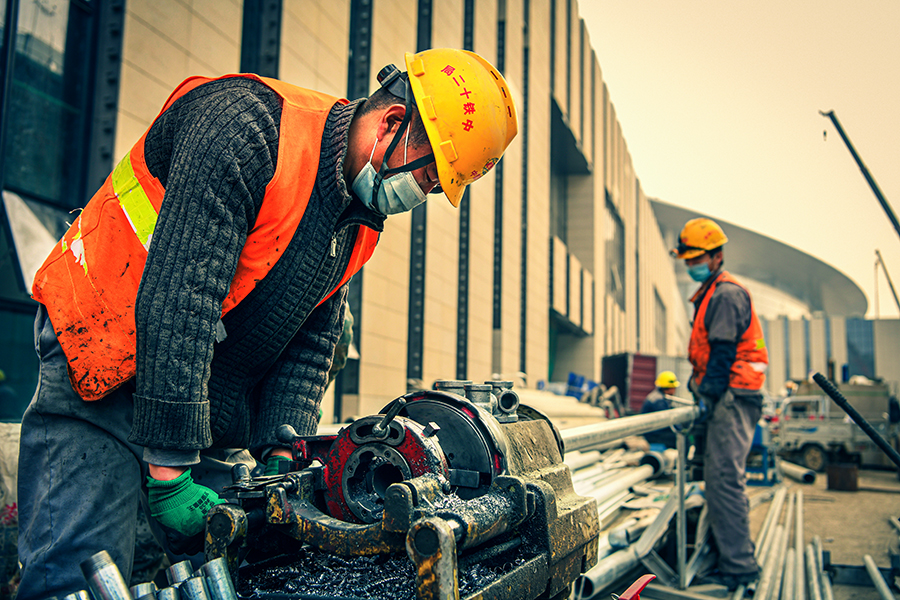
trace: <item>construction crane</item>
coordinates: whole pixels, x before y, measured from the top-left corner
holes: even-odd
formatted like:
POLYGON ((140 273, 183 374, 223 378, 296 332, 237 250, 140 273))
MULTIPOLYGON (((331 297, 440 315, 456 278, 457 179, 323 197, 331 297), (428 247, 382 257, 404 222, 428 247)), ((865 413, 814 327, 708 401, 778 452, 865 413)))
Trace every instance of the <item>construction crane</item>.
MULTIPOLYGON (((825 112, 820 110, 821 115, 830 119, 837 130, 867 182, 884 210, 895 230, 900 237, 900 224, 894 212, 877 183, 862 160, 840 123, 834 111, 825 112)), ((900 302, 890 277, 885 263, 878 249, 875 249, 876 261, 875 265, 876 275, 876 306, 877 304, 877 272, 879 264, 883 270, 895 302, 900 310, 900 302)))
POLYGON ((819 111, 821 115, 830 119, 856 162, 864 177, 878 200, 899 236, 900 236, 900 223, 876 182, 870 173, 868 169, 856 151, 852 143, 844 131, 834 111, 819 111))
POLYGON ((876 256, 875 268, 876 272, 876 316, 878 316, 877 289, 877 274, 879 265, 881 266, 898 309, 900 311, 900 300, 898 297, 883 259, 878 249, 875 250, 876 256))

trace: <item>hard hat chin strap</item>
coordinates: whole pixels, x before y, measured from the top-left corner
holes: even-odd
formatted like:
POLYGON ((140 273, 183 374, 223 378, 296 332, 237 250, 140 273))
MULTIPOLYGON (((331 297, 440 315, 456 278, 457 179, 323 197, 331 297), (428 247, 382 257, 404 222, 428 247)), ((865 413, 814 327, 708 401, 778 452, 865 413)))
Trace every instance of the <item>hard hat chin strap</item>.
POLYGON ((432 152, 409 163, 393 168, 388 167, 388 162, 399 142, 404 132, 410 125, 412 113, 412 101, 413 95, 410 84, 406 80, 404 96, 405 104, 405 113, 397 132, 388 147, 382 159, 381 166, 374 179, 373 194, 373 200, 377 195, 384 179, 394 174, 404 172, 413 171, 434 162, 435 158, 432 152))

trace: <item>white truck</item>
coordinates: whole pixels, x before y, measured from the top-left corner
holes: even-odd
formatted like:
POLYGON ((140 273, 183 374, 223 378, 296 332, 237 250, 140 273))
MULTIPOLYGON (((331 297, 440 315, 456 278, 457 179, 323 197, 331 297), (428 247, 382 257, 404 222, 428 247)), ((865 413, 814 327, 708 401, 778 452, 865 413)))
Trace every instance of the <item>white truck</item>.
MULTIPOLYGON (((816 471, 823 471, 829 463, 853 463, 870 466, 891 466, 881 450, 825 393, 821 395, 806 395, 790 396, 784 400, 776 426, 772 428, 779 454, 791 461, 816 471)), ((885 387, 883 397, 879 389, 877 395, 883 398, 884 412, 880 414, 870 412, 865 418, 881 436, 895 444, 899 426, 890 423, 887 417, 889 395, 885 387)), ((881 404, 877 399, 873 399, 873 407, 881 404)))

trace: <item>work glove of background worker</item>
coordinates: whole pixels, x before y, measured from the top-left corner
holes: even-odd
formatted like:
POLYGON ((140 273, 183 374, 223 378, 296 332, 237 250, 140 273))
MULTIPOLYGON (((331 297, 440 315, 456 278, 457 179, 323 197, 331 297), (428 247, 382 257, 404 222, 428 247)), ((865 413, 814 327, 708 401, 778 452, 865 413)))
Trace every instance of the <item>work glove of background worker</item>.
POLYGON ((271 476, 279 474, 280 463, 291 460, 289 458, 279 455, 271 454, 266 461, 266 466, 264 472, 264 476, 271 476))
MULTIPOLYGON (((160 481, 148 476, 147 480, 149 505, 151 514, 164 529, 173 531, 188 538, 192 538, 204 531, 206 515, 213 506, 224 503, 214 491, 193 481, 190 467, 185 472, 175 479, 168 481, 160 481)), ((168 530, 166 536, 172 539, 168 530)))

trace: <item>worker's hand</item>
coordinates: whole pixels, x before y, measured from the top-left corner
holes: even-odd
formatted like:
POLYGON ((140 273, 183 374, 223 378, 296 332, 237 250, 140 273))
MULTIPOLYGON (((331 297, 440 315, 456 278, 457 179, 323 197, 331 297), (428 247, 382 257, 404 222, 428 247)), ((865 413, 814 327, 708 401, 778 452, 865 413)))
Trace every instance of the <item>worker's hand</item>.
POLYGON ((206 514, 215 505, 224 503, 214 491, 193 481, 190 468, 176 478, 168 481, 160 481, 151 477, 147 477, 148 497, 151 514, 162 526, 188 537, 192 537, 204 531, 206 514))
POLYGON ((267 460, 264 475, 267 476, 278 475, 279 471, 280 463, 291 460, 291 459, 282 455, 272 453, 267 460))
POLYGON ((711 407, 708 399, 698 393, 695 397, 696 402, 700 409, 699 417, 695 421, 696 424, 700 424, 705 423, 708 419, 710 415, 711 407))

